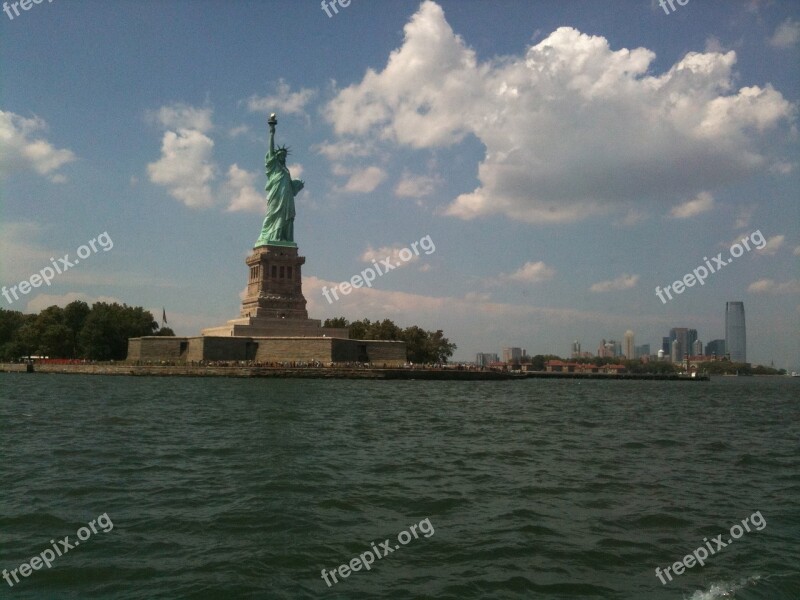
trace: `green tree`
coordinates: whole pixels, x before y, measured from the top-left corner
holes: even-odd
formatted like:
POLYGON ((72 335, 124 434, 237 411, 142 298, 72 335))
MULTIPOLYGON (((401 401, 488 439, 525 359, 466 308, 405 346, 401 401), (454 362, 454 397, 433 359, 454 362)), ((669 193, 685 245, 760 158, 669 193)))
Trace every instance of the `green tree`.
POLYGON ((64 315, 64 309, 57 306, 51 306, 36 315, 32 315, 17 332, 16 340, 20 345, 19 349, 23 350, 25 355, 32 355, 47 356, 53 358, 69 358, 72 354, 71 334, 65 324, 64 315))
POLYGON ((70 332, 71 340, 71 357, 78 357, 80 354, 78 340, 80 333, 91 310, 87 303, 82 301, 75 301, 64 307, 64 323, 70 332))
POLYGON ((323 327, 340 328, 346 328, 350 326, 349 321, 344 317, 337 317, 330 319, 326 319, 323 324, 323 327))
MULTIPOLYGON (((367 319, 349 323, 349 335, 351 339, 402 341, 406 342, 408 360, 415 363, 444 363, 451 357, 457 346, 444 337, 442 330, 433 332, 427 331, 415 325, 402 329, 391 320, 387 319, 373 322, 367 319)), ((347 326, 347 320, 343 318, 326 321, 325 326, 333 322, 344 324, 339 326, 347 326)))
POLYGON ((367 337, 367 332, 371 325, 370 321, 368 319, 364 319, 361 321, 355 321, 349 325, 349 335, 350 339, 371 339, 367 337))
POLYGON ((153 335, 158 328, 152 314, 140 307, 129 307, 125 305, 101 303, 95 303, 90 312, 79 335, 79 343, 83 357, 95 360, 124 360, 127 355, 127 342, 128 338, 153 335))
POLYGON ((407 360, 414 363, 420 363, 431 362, 431 340, 428 332, 417 326, 413 326, 406 328, 403 332, 403 339, 406 343, 407 356, 407 360))
POLYGON ((457 345, 449 342, 448 338, 444 337, 443 330, 438 330, 432 334, 431 339, 432 362, 446 363, 453 354, 453 352, 457 349, 457 345))
POLYGON ((31 320, 32 316, 23 314, 17 311, 10 311, 0 308, 0 361, 5 361, 16 360, 20 358, 26 353, 18 339, 19 331, 27 321, 31 320))

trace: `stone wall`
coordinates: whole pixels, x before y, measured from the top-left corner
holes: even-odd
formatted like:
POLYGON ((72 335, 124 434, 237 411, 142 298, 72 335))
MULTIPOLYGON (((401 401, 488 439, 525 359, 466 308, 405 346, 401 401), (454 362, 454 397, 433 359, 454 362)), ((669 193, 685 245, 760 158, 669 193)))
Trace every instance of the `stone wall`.
POLYGON ((289 337, 285 338, 255 338, 258 345, 255 361, 263 363, 274 362, 306 362, 319 361, 325 363, 332 361, 332 352, 333 338, 306 338, 289 337))
POLYGON ((204 337, 189 338, 189 347, 185 359, 190 362, 209 361, 249 361, 256 360, 256 352, 257 344, 250 338, 218 337, 204 337))
POLYGON ((294 362, 310 363, 316 361, 323 363, 363 363, 370 362, 375 365, 402 366, 406 361, 406 347, 405 342, 369 340, 355 340, 327 337, 222 337, 202 336, 187 338, 151 336, 129 339, 128 362, 153 362, 190 363, 204 361, 253 361, 263 363, 294 362))
POLYGON ((400 366, 406 363, 406 342, 373 340, 361 341, 367 345, 367 354, 371 363, 375 365, 400 366))
POLYGON ((129 339, 127 360, 134 361, 177 361, 184 360, 182 354, 186 352, 188 338, 178 337, 147 336, 147 337, 129 339))

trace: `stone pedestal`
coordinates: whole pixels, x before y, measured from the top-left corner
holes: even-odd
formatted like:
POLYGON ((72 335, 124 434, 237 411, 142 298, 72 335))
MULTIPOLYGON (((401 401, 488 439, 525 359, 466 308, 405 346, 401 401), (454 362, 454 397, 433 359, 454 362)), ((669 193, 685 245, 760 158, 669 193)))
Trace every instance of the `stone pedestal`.
POLYGON ((302 293, 302 281, 301 268, 306 258, 299 256, 297 247, 270 245, 255 248, 246 261, 249 268, 249 276, 246 296, 242 303, 241 318, 258 317, 266 317, 274 319, 309 319, 306 307, 307 302, 302 293))
POLYGON ((201 336, 211 337, 331 337, 348 339, 349 335, 348 328, 323 328, 320 320, 308 318, 307 303, 302 291, 302 277, 301 268, 306 259, 299 255, 295 245, 270 245, 255 247, 253 252, 246 260, 249 270, 247 290, 241 306, 240 318, 229 320, 225 326, 202 329, 201 336))

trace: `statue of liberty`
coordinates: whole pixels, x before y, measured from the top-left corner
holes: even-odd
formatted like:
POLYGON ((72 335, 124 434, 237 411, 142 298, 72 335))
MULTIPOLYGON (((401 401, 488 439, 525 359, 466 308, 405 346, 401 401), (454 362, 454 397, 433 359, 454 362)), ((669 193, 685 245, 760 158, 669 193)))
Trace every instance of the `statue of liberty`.
POLYGON ((274 113, 269 117, 270 141, 269 151, 265 159, 267 182, 265 189, 267 196, 267 212, 263 224, 261 234, 254 247, 273 245, 297 247, 294 241, 295 196, 304 188, 304 182, 300 180, 292 180, 290 173, 286 165, 286 158, 289 152, 285 146, 275 148, 275 129, 278 121, 274 113))

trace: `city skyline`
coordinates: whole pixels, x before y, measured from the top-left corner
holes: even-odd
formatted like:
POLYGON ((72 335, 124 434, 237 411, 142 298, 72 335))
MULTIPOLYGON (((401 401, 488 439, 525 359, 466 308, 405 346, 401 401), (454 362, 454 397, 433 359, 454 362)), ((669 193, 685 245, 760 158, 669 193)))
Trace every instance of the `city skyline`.
MULTIPOLYGON (((683 327, 672 327, 668 336, 662 337, 662 344, 660 348, 671 362, 681 362, 686 357, 706 356, 729 357, 732 362, 746 362, 746 328, 744 302, 740 301, 730 301, 725 304, 726 325, 723 339, 716 338, 704 343, 697 330, 683 327)), ((621 343, 612 338, 602 338, 596 353, 581 351, 582 345, 581 340, 574 340, 570 346, 570 352, 566 354, 554 353, 536 353, 541 355, 548 354, 569 358, 594 356, 603 357, 624 357, 631 361, 645 356, 652 358, 657 356, 659 352, 650 352, 651 343, 637 345, 635 332, 629 329, 623 335, 624 342, 621 343)), ((503 362, 510 362, 522 356, 528 356, 526 349, 512 346, 502 348, 503 362)), ((491 356, 497 357, 497 353, 478 352, 476 363, 482 366, 489 362, 484 357, 491 356)))

